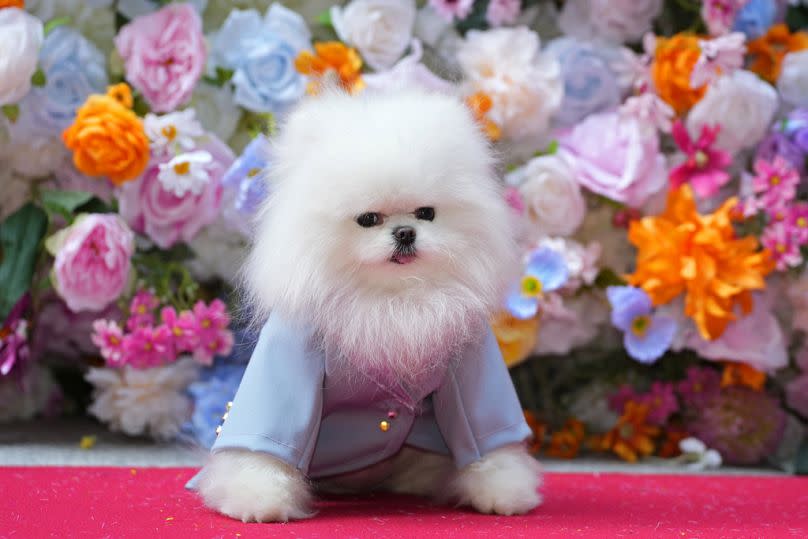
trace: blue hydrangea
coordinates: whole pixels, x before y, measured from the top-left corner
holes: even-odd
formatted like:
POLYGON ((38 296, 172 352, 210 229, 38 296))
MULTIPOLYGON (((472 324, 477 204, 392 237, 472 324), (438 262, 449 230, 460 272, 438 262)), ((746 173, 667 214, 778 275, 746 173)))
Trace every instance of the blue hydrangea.
POLYGON ((512 316, 521 319, 529 319, 537 314, 540 306, 541 299, 545 293, 559 289, 568 279, 569 271, 564 258, 562 254, 550 248, 540 247, 529 255, 525 271, 519 282, 512 287, 506 299, 506 307, 512 316))
POLYGON ((651 300, 647 293, 643 289, 627 286, 614 286, 607 289, 607 296, 612 308, 611 319, 613 325, 624 332, 624 345, 629 355, 640 363, 650 364, 658 360, 670 347, 677 330, 676 320, 666 316, 655 314, 651 300))
POLYGON ((204 370, 199 380, 192 383, 188 388, 188 392, 193 401, 193 413, 183 430, 188 434, 198 443, 207 448, 211 447, 216 438, 216 429, 220 425, 228 402, 233 400, 236 391, 246 369, 246 364, 232 363, 225 360, 218 359, 211 368, 204 370))

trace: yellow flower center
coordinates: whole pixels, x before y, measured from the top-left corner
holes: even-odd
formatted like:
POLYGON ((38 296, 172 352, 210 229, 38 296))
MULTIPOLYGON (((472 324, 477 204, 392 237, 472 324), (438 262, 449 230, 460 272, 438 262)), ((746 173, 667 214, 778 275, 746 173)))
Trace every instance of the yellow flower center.
POLYGON ((139 305, 136 310, 138 314, 145 314, 146 312, 146 307, 143 305, 139 305))
POLYGON ((177 134, 177 128, 173 125, 167 125, 161 129, 161 133, 170 141, 174 140, 177 134))
POLYGON ((183 333, 181 329, 179 327, 175 326, 172 331, 174 335, 178 337, 182 335, 183 333))
POLYGON ((779 253, 785 253, 786 251, 786 246, 782 243, 778 243, 775 247, 776 251, 779 253))
POLYGON ((175 164, 173 168, 175 172, 179 175, 183 175, 188 174, 188 173, 190 169, 190 163, 188 162, 183 162, 181 163, 175 164))
POLYGON ((771 185, 776 186, 780 184, 781 180, 781 178, 777 175, 775 175, 771 177, 770 181, 771 185))
POLYGON ((648 330, 650 326, 651 321, 650 316, 646 315, 642 315, 635 318, 634 319, 631 324, 631 330, 636 336, 640 337, 644 337, 648 330))
POLYGON ((147 351, 151 351, 153 347, 151 343, 150 342, 146 342, 144 345, 144 350, 147 351))
POLYGON ((619 429, 619 434, 622 439, 630 439, 634 436, 635 430, 632 424, 622 424, 619 429))
POLYGON ((708 157, 706 153, 700 150, 695 153, 694 157, 697 167, 701 168, 705 166, 708 162, 708 157))
POLYGON ((808 227, 808 220, 804 217, 799 217, 796 221, 797 226, 801 228, 806 228, 807 225, 808 227))
POLYGON ((117 345, 120 343, 120 339, 116 336, 115 335, 111 335, 108 340, 113 345, 117 345))
POLYGON ((247 172, 247 176, 251 178, 254 177, 260 173, 261 169, 256 167, 257 168, 252 168, 247 172))
POLYGON ((522 278, 521 284, 521 288, 522 294, 528 297, 537 297, 541 295, 542 291, 542 284, 540 280, 533 276, 527 275, 522 278))
POLYGON ((201 325, 202 327, 207 329, 208 328, 211 326, 211 321, 208 319, 203 319, 201 323, 201 325))

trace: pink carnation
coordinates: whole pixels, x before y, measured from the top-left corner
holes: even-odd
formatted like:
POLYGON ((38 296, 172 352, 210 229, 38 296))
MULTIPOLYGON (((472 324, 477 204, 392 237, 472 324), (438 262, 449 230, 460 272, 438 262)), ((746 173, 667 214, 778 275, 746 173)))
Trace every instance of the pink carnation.
POLYGON ((207 365, 211 364, 214 356, 229 354, 232 349, 233 341, 233 336, 228 327, 230 320, 224 303, 218 299, 206 305, 201 300, 194 305, 193 312, 196 319, 197 327, 198 344, 193 357, 199 362, 207 365))
POLYGON ((55 258, 52 277, 55 290, 73 312, 86 311, 100 311, 119 297, 129 282, 131 267, 131 257, 134 251, 134 234, 119 217, 113 214, 90 214, 78 218, 73 225, 61 231, 48 240, 47 248, 55 258))
POLYGON ((208 134, 208 143, 197 149, 209 152, 213 158, 206 166, 210 178, 199 193, 188 192, 179 197, 166 189, 159 178, 160 170, 159 165, 168 162, 168 156, 154 158, 142 176, 136 180, 125 184, 119 191, 119 210, 121 215, 135 230, 146 234, 160 247, 165 249, 180 241, 190 242, 203 227, 211 223, 217 218, 222 199, 221 177, 234 161, 234 156, 231 150, 215 136, 208 134))
POLYGON ((122 28, 115 40, 116 47, 125 64, 127 80, 142 94, 152 109, 157 112, 170 112, 188 101, 197 82, 202 74, 206 60, 206 50, 201 20, 197 12, 189 3, 169 5, 153 13, 138 17, 122 28))

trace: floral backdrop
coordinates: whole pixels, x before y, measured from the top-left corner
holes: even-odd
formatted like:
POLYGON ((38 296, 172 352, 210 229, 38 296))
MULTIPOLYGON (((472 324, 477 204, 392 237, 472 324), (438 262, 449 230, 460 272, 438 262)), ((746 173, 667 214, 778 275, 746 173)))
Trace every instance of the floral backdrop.
POLYGON ((356 0, 335 4, 328 1, 0 0, 0 422, 87 412, 114 430, 163 440, 189 439, 208 447, 241 378, 255 340, 237 293, 239 263, 250 241, 252 214, 273 188, 263 180, 272 163, 271 138, 290 107, 329 79, 354 93, 413 85, 463 98, 503 159, 501 172, 524 254, 524 269, 491 321, 535 434, 531 448, 542 457, 567 458, 591 453, 703 469, 722 465, 774 465, 789 471, 808 473, 808 272, 808 2, 778 0, 428 0, 356 0))

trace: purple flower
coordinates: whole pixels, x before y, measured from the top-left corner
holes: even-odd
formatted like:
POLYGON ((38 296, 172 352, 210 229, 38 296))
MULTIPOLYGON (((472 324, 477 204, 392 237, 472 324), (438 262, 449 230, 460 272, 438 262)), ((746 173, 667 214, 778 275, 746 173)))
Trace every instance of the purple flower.
POLYGON ((506 307, 513 316, 520 319, 529 319, 536 315, 539 309, 540 301, 544 294, 558 289, 568 280, 569 272, 563 255, 552 249, 545 247, 540 247, 530 255, 525 271, 519 283, 514 285, 506 299, 506 307))
POLYGON ((649 423, 660 426, 665 425, 670 417, 679 410, 679 404, 675 393, 673 384, 666 382, 654 382, 649 392, 641 396, 638 402, 648 406, 649 413, 647 419, 649 423))
MULTIPOLYGON (((759 145, 756 152, 755 159, 768 162, 773 162, 778 156, 791 164, 801 174, 805 174, 805 151, 798 146, 786 135, 780 132, 775 131, 768 134, 759 145)), ((805 131, 805 139, 806 147, 808 147, 808 128, 805 131)))
POLYGON ((764 392, 756 391, 744 386, 731 386, 723 389, 695 413, 691 415, 685 426, 688 432, 719 452, 726 463, 733 464, 756 464, 776 450, 782 438, 786 422, 786 415, 774 398, 764 392))
POLYGON ((720 389, 721 375, 712 368, 704 367, 697 367, 693 366, 688 368, 686 374, 686 378, 677 384, 676 389, 685 406, 695 408, 701 408, 718 395, 720 389))
POLYGON ((784 131, 788 136, 793 144, 804 153, 808 153, 808 109, 800 108, 792 111, 788 116, 784 123, 784 131))
POLYGON ((269 163, 269 153, 270 145, 269 141, 263 134, 259 134, 248 145, 242 154, 230 167, 222 178, 222 185, 225 190, 225 200, 223 214, 226 221, 246 236, 250 235, 251 220, 260 205, 268 195, 268 188, 266 180, 266 169, 269 163))
POLYGON ((26 292, 14 305, 0 329, 0 375, 5 376, 11 372, 14 366, 27 360, 30 356, 30 349, 28 345, 28 323, 23 317, 30 304, 30 295, 26 292))
POLYGON ((612 308, 612 324, 624 332, 624 344, 629 355, 640 363, 653 363, 661 357, 670 347, 677 329, 676 321, 670 317, 654 314, 651 300, 647 293, 641 289, 627 286, 617 286, 607 288, 607 295, 612 308))

